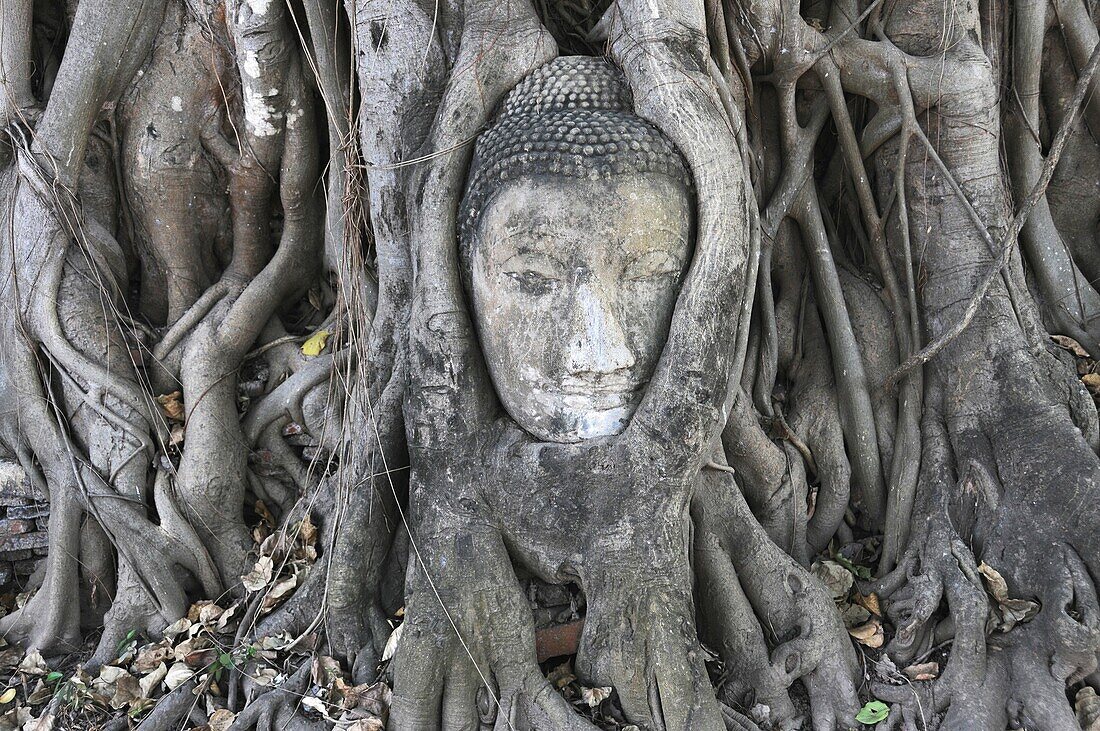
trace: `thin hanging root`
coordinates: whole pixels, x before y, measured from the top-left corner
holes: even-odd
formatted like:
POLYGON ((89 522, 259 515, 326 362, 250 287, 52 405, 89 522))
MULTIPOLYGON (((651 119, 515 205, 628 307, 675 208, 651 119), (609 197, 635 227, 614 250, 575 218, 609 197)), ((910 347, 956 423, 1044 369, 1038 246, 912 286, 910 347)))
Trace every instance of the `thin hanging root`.
MULTIPOLYGON (((905 191, 905 175, 908 145, 915 116, 903 66, 898 58, 891 56, 897 96, 900 102, 899 153, 892 201, 896 199, 906 287, 904 296, 885 245, 886 216, 879 216, 865 165, 845 99, 839 69, 829 56, 818 60, 816 68, 824 84, 832 115, 838 130, 841 150, 850 169, 850 179, 854 185, 866 229, 871 235, 871 248, 887 293, 887 300, 894 318, 898 352, 905 358, 919 345, 919 329, 905 191)), ((884 544, 878 570, 882 574, 890 569, 906 543, 919 470, 920 434, 919 424, 922 384, 921 371, 915 370, 905 380, 898 394, 898 409, 894 451, 887 478, 884 544)), ((888 123, 892 120, 881 109, 874 119, 888 123)), ((891 124, 890 137, 895 133, 891 124)))
MULTIPOLYGON (((41 327, 36 327, 35 331, 53 359, 63 365, 67 372, 87 384, 94 384, 100 389, 116 398, 145 420, 146 428, 156 431, 164 421, 155 417, 148 396, 135 387, 128 384, 108 369, 92 361, 73 347, 64 333, 58 314, 58 304, 69 244, 69 238, 61 231, 54 235, 47 266, 44 272, 43 291, 48 294, 38 296, 34 310, 44 321, 41 327)), ((145 448, 149 439, 138 436, 142 431, 140 427, 135 426, 127 430, 135 435, 145 448)), ((40 323, 39 317, 33 317, 31 323, 40 323)))
MULTIPOLYGON (((1074 338, 1096 357, 1100 357, 1100 323, 1090 324, 1090 319, 1100 317, 1100 295, 1078 268, 1055 223, 1045 191, 1020 232, 1020 248, 1030 266, 1030 272, 1057 330, 1074 338)), ((1042 171, 1043 159, 1042 145, 1035 131, 1039 128, 1042 104, 1040 84, 1048 2, 1031 0, 1020 3, 1015 15, 1015 26, 1013 49, 1013 102, 1004 124, 1005 147, 1010 161, 1008 168, 1014 192, 1023 197, 1032 190, 1042 171)), ((1085 102, 1086 122, 1091 112, 1095 118, 1096 102, 1085 102)), ((1076 119, 1072 116, 1068 121, 1074 127, 1076 119)))
POLYGON ((255 444, 261 433, 267 426, 280 417, 287 416, 293 421, 300 424, 305 422, 302 412, 302 402, 309 391, 325 382, 338 369, 344 369, 352 364, 352 353, 345 349, 332 356, 326 355, 310 362, 252 405, 242 423, 242 429, 249 444, 255 444))
POLYGON ((866 515, 871 525, 878 525, 885 516, 885 489, 880 462, 875 421, 862 359, 853 331, 814 190, 804 189, 795 204, 794 214, 801 228, 819 310, 825 323, 837 386, 838 398, 853 477, 861 492, 859 507, 866 515))
POLYGON ((978 312, 992 284, 1009 260, 1020 232, 1034 208, 1044 195, 1075 125, 1076 119, 1092 79, 1100 65, 1100 44, 1098 44, 1087 65, 1080 75, 1073 95, 1067 104, 1068 111, 1051 147, 1040 176, 1031 192, 1021 205, 1008 230, 999 243, 995 241, 928 138, 918 126, 912 131, 920 139, 973 220, 977 230, 997 256, 994 262, 982 279, 967 305, 962 318, 919 352, 909 358, 888 378, 883 387, 889 388, 913 368, 929 361, 966 329, 978 312))

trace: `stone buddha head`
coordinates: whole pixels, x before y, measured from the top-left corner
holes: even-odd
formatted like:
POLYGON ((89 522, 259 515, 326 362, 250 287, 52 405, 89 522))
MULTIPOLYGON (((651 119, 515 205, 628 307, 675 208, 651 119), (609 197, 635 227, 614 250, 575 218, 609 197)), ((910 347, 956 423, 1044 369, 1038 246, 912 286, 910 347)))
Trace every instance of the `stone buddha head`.
POLYGON ((689 171, 681 155, 656 127, 633 113, 630 91, 619 71, 606 59, 562 56, 531 74, 504 99, 491 127, 478 138, 460 214, 459 233, 466 284, 478 336, 494 386, 506 411, 519 426, 542 441, 571 442, 623 432, 639 403, 664 346, 675 303, 694 250, 694 199, 689 171))

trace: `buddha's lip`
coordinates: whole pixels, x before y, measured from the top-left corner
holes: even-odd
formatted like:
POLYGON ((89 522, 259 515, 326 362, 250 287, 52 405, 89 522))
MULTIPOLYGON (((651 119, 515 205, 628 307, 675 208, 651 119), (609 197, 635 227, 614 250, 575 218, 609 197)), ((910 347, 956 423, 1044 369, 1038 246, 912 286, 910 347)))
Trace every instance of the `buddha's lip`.
POLYGON ((577 379, 568 379, 561 383, 559 389, 561 393, 573 396, 606 396, 621 395, 625 398, 631 396, 643 386, 644 382, 631 379, 617 379, 613 381, 596 381, 577 379))

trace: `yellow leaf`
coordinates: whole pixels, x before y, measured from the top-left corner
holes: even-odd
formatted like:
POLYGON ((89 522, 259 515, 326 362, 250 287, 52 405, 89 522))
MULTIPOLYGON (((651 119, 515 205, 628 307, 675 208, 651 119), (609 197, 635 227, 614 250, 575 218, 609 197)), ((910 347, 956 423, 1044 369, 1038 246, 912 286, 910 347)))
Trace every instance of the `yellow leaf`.
POLYGON ((302 344, 302 353, 307 356, 318 356, 324 349, 327 340, 330 334, 327 330, 319 330, 302 344))
POLYGON ((0 704, 6 704, 11 702, 15 697, 17 692, 15 688, 9 688, 0 695, 0 704))

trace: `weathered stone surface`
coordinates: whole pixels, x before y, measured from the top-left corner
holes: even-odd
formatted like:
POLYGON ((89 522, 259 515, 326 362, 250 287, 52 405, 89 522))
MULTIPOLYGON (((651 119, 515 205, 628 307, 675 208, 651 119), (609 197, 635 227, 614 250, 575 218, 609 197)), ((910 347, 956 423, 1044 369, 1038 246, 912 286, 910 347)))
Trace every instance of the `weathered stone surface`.
POLYGON ((45 503, 39 503, 35 504, 10 506, 7 511, 7 518, 24 519, 33 519, 48 516, 49 512, 49 506, 45 503))
POLYGON ((7 536, 30 533, 36 528, 33 520, 13 518, 7 518, 5 519, 0 519, 0 540, 7 536))
POLYGON ((490 375, 503 407, 519 426, 543 441, 572 442, 622 433, 638 405, 664 346, 677 297, 693 253, 694 207, 691 177, 681 155, 654 125, 632 113, 629 90, 617 68, 603 60, 564 56, 536 71, 506 98, 492 127, 478 139, 460 215, 461 243, 476 325, 490 375))
POLYGON ((0 506, 24 505, 35 500, 46 501, 49 497, 34 487, 34 486, 27 478, 24 469, 14 462, 0 460, 0 506))
POLYGON ((41 532, 33 532, 35 533, 12 534, 4 534, 0 535, 0 552, 12 550, 17 550, 41 548, 46 548, 48 545, 48 534, 41 532))
POLYGON ((15 562, 12 564, 15 574, 19 576, 30 576, 38 567, 40 560, 41 559, 36 558, 32 559, 28 559, 15 562))

